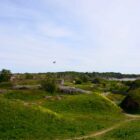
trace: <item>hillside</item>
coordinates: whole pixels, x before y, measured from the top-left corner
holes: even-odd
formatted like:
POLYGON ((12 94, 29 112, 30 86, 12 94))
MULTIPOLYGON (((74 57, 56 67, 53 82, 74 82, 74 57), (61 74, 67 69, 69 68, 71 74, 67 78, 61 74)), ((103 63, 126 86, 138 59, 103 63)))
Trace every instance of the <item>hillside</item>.
MULTIPOLYGON (((0 108, 1 106, 0 113, 0 139, 35 139, 39 140, 45 139, 49 139, 47 140, 59 138, 60 139, 73 137, 77 136, 84 135, 91 132, 91 131, 95 131, 111 126, 111 125, 120 121, 124 118, 122 114, 121 116, 120 110, 117 106, 105 98, 95 93, 91 95, 86 95, 64 96, 61 100, 57 100, 54 95, 52 98, 47 100, 45 99, 27 100, 17 99, 6 99, 6 94, 0 96, 0 108)), ((17 94, 24 94, 22 92, 17 94)))
POLYGON ((86 140, 133 140, 131 139, 135 140, 139 140, 140 136, 140 120, 134 120, 136 121, 131 121, 125 124, 123 124, 118 128, 111 131, 103 135, 99 136, 98 136, 95 138, 90 138, 86 140))
MULTIPOLYGON (((139 80, 135 81, 119 81, 109 80, 99 77, 91 77, 86 74, 78 73, 58 73, 36 74, 31 74, 24 74, 12 75, 12 81, 10 78, 6 81, 0 82, 0 139, 4 140, 11 139, 17 140, 21 139, 40 140, 52 140, 56 139, 59 140, 63 140, 77 138, 89 138, 89 136, 93 136, 96 134, 106 134, 118 128, 118 123, 119 125, 124 122, 127 124, 131 120, 130 115, 124 115, 125 107, 124 111, 119 107, 120 103, 124 103, 124 102, 128 97, 132 97, 131 98, 129 105, 133 105, 134 102, 138 102, 139 107, 139 80)), ((138 113, 138 109, 133 112, 130 113, 138 113)), ((123 105, 127 105, 126 103, 123 105)))

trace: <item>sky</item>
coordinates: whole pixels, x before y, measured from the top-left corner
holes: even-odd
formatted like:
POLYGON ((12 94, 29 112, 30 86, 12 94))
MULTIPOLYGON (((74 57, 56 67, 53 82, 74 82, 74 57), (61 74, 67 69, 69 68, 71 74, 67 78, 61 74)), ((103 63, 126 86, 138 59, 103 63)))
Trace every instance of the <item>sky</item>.
POLYGON ((94 72, 92 71, 103 72, 109 72, 134 73, 140 74, 140 4, 140 0, 26 0, 0 0, 0 69, 4 68, 9 69, 13 72, 46 72, 67 71, 94 72), (53 61, 57 61, 54 65, 53 61))

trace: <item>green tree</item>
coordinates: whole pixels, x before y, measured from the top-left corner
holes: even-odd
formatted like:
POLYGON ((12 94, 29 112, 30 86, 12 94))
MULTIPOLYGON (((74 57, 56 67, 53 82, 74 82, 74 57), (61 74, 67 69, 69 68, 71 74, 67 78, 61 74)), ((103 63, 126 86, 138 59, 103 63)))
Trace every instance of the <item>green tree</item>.
POLYGON ((0 82, 6 82, 10 81, 10 79, 12 75, 10 70, 2 69, 4 70, 0 71, 0 82))
POLYGON ((85 83, 89 81, 90 80, 89 76, 85 74, 81 74, 80 76, 80 80, 85 83))

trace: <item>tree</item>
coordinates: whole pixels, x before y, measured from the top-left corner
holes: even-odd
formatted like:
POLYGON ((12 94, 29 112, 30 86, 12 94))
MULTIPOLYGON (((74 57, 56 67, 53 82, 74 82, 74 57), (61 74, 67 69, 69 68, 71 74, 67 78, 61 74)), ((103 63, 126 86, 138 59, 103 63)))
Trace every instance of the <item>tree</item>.
POLYGON ((85 74, 81 74, 80 76, 80 80, 85 83, 89 81, 90 80, 89 76, 85 74))
POLYGON ((4 70, 0 71, 0 82, 6 82, 10 81, 10 79, 12 75, 10 70, 2 69, 4 70))

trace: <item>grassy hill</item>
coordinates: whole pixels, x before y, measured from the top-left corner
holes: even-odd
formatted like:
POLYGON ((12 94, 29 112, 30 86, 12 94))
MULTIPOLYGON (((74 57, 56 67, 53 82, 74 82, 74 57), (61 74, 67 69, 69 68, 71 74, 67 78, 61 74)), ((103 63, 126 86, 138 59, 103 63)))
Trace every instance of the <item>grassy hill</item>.
POLYGON ((99 136, 95 138, 90 138, 86 140, 139 140, 140 136, 140 120, 134 120, 136 121, 132 121, 122 125, 118 128, 111 131, 103 135, 99 136))
POLYGON ((5 94, 0 96, 0 139, 4 140, 11 139, 9 140, 16 139, 21 139, 40 140, 47 139, 45 140, 56 139, 63 139, 78 136, 84 135, 89 133, 95 131, 111 126, 111 125, 120 121, 124 119, 124 117, 121 113, 120 107, 118 107, 109 100, 102 96, 95 93, 88 95, 61 96, 61 99, 58 99, 54 96, 50 99, 43 98, 44 94, 39 92, 34 94, 26 91, 18 92, 13 91, 13 92, 5 94))

